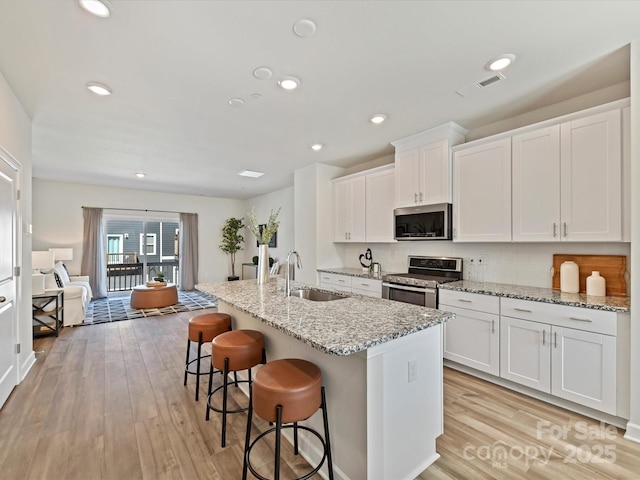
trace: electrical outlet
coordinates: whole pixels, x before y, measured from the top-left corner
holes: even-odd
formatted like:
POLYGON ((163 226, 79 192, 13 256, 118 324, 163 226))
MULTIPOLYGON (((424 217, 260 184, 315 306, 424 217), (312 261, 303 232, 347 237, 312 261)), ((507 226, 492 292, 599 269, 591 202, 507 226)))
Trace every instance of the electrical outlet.
POLYGON ((417 381, 418 376, 417 367, 417 360, 415 359, 410 359, 408 363, 408 382, 410 383, 416 381, 417 381))

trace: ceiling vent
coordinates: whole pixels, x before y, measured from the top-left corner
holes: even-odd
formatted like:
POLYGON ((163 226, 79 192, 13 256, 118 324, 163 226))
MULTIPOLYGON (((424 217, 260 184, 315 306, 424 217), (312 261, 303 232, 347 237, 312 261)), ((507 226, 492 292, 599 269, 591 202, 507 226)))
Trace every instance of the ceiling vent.
POLYGON ((506 78, 503 73, 497 73, 497 74, 484 80, 466 87, 456 90, 456 93, 462 97, 465 97, 473 93, 483 89, 502 80, 506 78))

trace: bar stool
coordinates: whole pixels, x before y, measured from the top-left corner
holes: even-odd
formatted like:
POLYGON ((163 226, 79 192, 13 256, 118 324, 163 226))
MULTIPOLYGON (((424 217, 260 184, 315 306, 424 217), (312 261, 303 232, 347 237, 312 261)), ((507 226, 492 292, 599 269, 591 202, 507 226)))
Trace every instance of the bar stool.
POLYGON ((206 420, 209 421, 210 409, 222 414, 222 425, 221 446, 225 448, 226 438, 226 418, 228 413, 238 413, 246 411, 249 407, 240 408, 233 410, 227 409, 228 397, 228 372, 234 372, 234 376, 237 371, 248 370, 248 380, 235 380, 236 387, 239 383, 248 383, 250 388, 252 380, 251 368, 266 362, 263 336, 261 332, 252 330, 234 330, 222 334, 215 337, 212 342, 212 364, 210 369, 209 380, 206 420), (223 372, 223 385, 212 391, 212 380, 214 368, 223 372), (222 409, 212 406, 212 396, 221 389, 223 390, 223 404, 222 409))
POLYGON ((199 397, 200 369, 200 360, 212 356, 210 355, 201 356, 201 350, 202 344, 206 342, 210 342, 218 335, 231 330, 231 316, 223 313, 208 313, 195 316, 189 320, 188 327, 188 339, 185 366, 184 385, 187 386, 187 379, 189 374, 196 375, 196 385, 195 400, 198 401, 199 397), (198 343, 197 356, 195 359, 189 360, 190 352, 190 345, 192 341, 198 343), (197 361, 196 371, 190 370, 190 365, 197 361))
POLYGON ((324 452, 321 461, 311 472, 295 480, 308 479, 319 471, 326 458, 330 480, 334 479, 328 422, 326 400, 320 369, 313 363, 300 359, 283 359, 270 362, 260 368, 253 383, 250 387, 251 393, 248 415, 243 466, 243 480, 247 479, 247 469, 256 477, 262 480, 268 480, 257 472, 251 464, 250 459, 251 450, 258 441, 270 433, 275 432, 275 466, 274 479, 279 480, 280 468, 281 430, 287 428, 294 428, 294 453, 298 455, 298 430, 302 429, 315 435, 322 444, 324 452), (250 443, 250 437, 253 411, 261 418, 272 423, 276 426, 262 433, 250 443), (321 407, 323 411, 324 440, 316 430, 298 425, 299 421, 305 420, 312 416, 321 407))

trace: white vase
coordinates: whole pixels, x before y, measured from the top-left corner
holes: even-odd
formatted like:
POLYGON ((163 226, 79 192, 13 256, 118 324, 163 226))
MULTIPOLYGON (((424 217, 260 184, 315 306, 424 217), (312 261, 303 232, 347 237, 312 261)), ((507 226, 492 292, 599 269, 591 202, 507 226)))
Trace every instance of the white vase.
POLYGON ((561 292, 568 293, 579 293, 579 269, 578 265, 574 262, 570 261, 566 261, 561 264, 560 273, 560 286, 561 292))
POLYGON ((257 284, 266 284, 269 280, 269 255, 268 244, 260 244, 258 248, 258 257, 257 280, 257 284))
POLYGON ((592 271, 592 275, 586 278, 586 291, 587 295, 598 296, 606 296, 606 282, 605 278, 600 275, 599 271, 592 271))

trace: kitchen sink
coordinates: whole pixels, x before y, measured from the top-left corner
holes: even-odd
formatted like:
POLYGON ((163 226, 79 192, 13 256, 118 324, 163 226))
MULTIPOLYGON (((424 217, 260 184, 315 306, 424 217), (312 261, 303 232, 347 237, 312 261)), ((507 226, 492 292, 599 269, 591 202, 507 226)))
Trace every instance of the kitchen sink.
POLYGON ((297 289, 291 291, 290 296, 295 296, 307 300, 320 302, 337 300, 347 298, 347 295, 343 295, 327 292, 311 289, 297 289))

